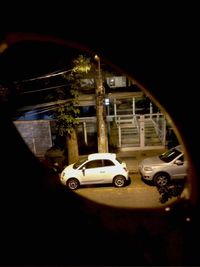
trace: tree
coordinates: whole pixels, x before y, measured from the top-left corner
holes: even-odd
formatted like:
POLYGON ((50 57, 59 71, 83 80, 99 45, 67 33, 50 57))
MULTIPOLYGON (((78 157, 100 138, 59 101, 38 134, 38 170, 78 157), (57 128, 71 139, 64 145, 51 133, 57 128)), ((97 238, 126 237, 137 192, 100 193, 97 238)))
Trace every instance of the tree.
MULTIPOLYGON (((98 62, 98 69, 94 62, 91 62, 91 59, 83 55, 79 55, 73 62, 72 70, 68 74, 62 75, 68 82, 68 99, 67 103, 59 107, 56 113, 56 124, 59 135, 66 137, 66 143, 68 150, 68 162, 70 163, 74 162, 78 159, 79 153, 78 148, 78 144, 76 131, 76 127, 78 123, 78 116, 80 112, 78 105, 78 99, 80 91, 85 92, 91 92, 95 93, 96 97, 96 106, 97 128, 97 134, 98 152, 108 152, 108 140, 107 131, 106 116, 104 102, 105 93, 103 87, 105 76, 111 75, 112 73, 102 72, 100 68, 100 59, 95 58, 98 62), (91 83, 86 82, 91 79, 91 83)), ((64 97, 66 94, 66 92, 60 92, 63 90, 59 89, 57 90, 58 95, 64 97)))
POLYGON ((55 114, 56 122, 56 126, 59 135, 66 137, 66 144, 68 151, 68 165, 78 160, 79 155, 76 128, 77 124, 79 123, 78 118, 80 111, 78 107, 78 102, 79 90, 81 86, 81 79, 85 77, 85 75, 91 68, 90 59, 81 55, 72 61, 73 66, 72 71, 68 74, 63 76, 68 82, 68 88, 67 88, 69 92, 68 97, 69 97, 68 101, 64 104, 60 105, 55 114))

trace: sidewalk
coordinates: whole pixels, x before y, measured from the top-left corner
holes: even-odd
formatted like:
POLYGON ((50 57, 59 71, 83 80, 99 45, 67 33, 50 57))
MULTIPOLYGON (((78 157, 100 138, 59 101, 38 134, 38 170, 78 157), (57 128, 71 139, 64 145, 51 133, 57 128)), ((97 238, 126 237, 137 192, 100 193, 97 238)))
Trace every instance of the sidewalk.
POLYGON ((127 166, 128 169, 130 173, 138 173, 138 166, 139 162, 145 158, 153 156, 159 155, 165 151, 165 149, 156 149, 152 150, 147 150, 129 151, 121 151, 117 153, 117 156, 126 162, 127 166))

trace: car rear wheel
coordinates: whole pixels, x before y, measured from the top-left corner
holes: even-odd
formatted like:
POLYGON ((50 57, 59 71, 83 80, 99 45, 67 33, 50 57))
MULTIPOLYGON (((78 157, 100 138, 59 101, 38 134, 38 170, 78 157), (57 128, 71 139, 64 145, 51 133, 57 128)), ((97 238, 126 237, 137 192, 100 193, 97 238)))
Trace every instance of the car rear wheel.
POLYGON ((114 185, 117 187, 123 187, 125 184, 125 178, 124 177, 119 175, 120 176, 116 176, 113 181, 114 185))
POLYGON ((154 183, 155 185, 160 187, 165 186, 169 183, 169 176, 166 174, 164 173, 161 173, 157 174, 154 178, 154 183))
POLYGON ((75 178, 70 178, 67 183, 67 187, 71 190, 76 190, 79 186, 79 181, 75 178))

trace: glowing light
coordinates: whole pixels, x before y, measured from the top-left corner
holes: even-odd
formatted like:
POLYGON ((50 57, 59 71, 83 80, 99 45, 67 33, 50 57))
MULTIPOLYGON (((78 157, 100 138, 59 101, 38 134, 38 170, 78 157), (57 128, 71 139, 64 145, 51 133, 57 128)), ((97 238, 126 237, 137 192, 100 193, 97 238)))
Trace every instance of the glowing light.
POLYGON ((9 46, 5 43, 1 43, 3 44, 0 44, 0 53, 3 53, 8 47, 9 46))
POLYGON ((94 58, 96 61, 99 61, 100 59, 98 55, 95 55, 94 58))
POLYGON ((165 210, 166 212, 167 210, 167 212, 171 210, 171 208, 170 207, 166 207, 165 210))
POLYGON ((186 222, 190 222, 191 220, 191 218, 190 217, 186 217, 185 221, 186 219, 186 222))

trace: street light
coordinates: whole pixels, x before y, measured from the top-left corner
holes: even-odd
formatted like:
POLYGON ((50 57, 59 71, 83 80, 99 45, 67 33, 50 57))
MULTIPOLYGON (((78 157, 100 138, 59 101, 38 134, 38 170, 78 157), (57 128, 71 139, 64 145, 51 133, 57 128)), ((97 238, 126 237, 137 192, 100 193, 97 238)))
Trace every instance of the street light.
POLYGON ((98 148, 98 152, 108 152, 108 142, 107 129, 106 116, 106 112, 104 103, 105 97, 105 91, 104 93, 102 78, 100 64, 100 59, 98 55, 95 55, 94 58, 98 63, 98 76, 96 90, 96 108, 97 126, 97 130, 98 148))
POLYGON ((98 82, 97 89, 99 93, 103 95, 104 94, 103 85, 101 73, 100 61, 100 57, 96 54, 94 57, 94 58, 98 63, 98 82))
POLYGON ((95 55, 94 59, 98 62, 98 75, 99 77, 98 76, 99 79, 100 84, 102 82, 101 78, 101 74, 100 63, 100 59, 98 55, 95 55))

